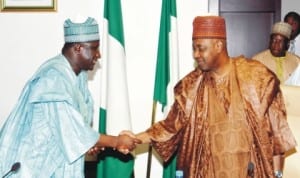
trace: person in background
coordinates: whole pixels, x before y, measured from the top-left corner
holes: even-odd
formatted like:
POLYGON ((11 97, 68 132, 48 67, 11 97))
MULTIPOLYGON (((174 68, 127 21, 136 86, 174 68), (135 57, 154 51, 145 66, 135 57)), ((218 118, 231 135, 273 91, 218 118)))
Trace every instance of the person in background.
POLYGON ((300 15, 296 12, 291 11, 286 14, 284 18, 284 22, 288 23, 292 26, 292 30, 290 38, 290 44, 289 49, 288 51, 299 56, 300 56, 300 35, 299 37, 300 29, 300 15))
POLYGON ((299 65, 300 59, 298 56, 288 52, 290 36, 291 36, 292 28, 288 23, 282 22, 278 22, 273 25, 270 37, 269 48, 265 50, 254 55, 252 58, 261 62, 265 65, 272 71, 275 73, 280 80, 282 84, 295 85, 300 86, 300 72, 299 65))
POLYGON ((286 120, 286 111, 280 87, 280 82, 274 74, 258 61, 248 60, 243 57, 230 57, 227 52, 225 19, 218 16, 197 16, 193 22, 193 31, 192 38, 193 56, 198 66, 186 76, 180 80, 174 89, 175 100, 170 111, 165 119, 158 122, 145 131, 138 133, 137 137, 144 143, 151 143, 164 161, 168 160, 172 155, 177 153, 177 170, 182 170, 185 178, 237 178, 258 177, 262 178, 273 177, 279 178, 282 176, 284 156, 285 152, 295 147, 295 140, 286 120))
POLYGON ((105 147, 112 147, 122 151, 125 155, 137 145, 140 141, 127 135, 112 136, 101 134, 91 128, 91 124, 93 115, 93 100, 89 91, 87 83, 87 71, 92 70, 97 61, 101 56, 99 49, 99 39, 98 24, 94 18, 89 17, 83 22, 75 23, 68 19, 64 22, 64 35, 65 43, 60 54, 46 61, 27 82, 15 107, 10 114, 0 132, 0 174, 1 176, 11 169, 15 162, 19 162, 21 166, 18 172, 14 173, 14 177, 31 178, 36 178, 40 177, 47 178, 51 177, 64 178, 75 178, 84 177, 84 156, 86 152, 94 153, 105 147))

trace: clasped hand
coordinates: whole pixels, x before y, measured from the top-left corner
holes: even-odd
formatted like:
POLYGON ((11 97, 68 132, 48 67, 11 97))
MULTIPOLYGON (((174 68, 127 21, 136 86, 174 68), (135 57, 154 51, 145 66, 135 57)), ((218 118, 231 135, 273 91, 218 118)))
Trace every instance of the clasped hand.
MULTIPOLYGON (((112 149, 116 149, 120 152, 124 154, 128 154, 128 153, 136 148, 137 144, 141 144, 142 142, 141 140, 137 139, 135 135, 130 131, 123 131, 117 136, 108 136, 112 138, 108 141, 112 143, 113 143, 114 146, 110 146, 114 148, 112 149)), ((97 154, 101 151, 105 149, 105 147, 108 147, 108 145, 106 145, 98 146, 101 144, 97 144, 91 148, 87 153, 91 155, 93 155, 97 154)))

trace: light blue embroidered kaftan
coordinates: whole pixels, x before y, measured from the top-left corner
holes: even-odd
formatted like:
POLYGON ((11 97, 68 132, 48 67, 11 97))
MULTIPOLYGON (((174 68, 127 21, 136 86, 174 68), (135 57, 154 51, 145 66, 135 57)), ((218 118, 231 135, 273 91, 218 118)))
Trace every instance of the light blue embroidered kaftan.
POLYGON ((99 134, 90 127, 93 114, 93 102, 87 86, 87 72, 81 72, 77 77, 66 58, 61 54, 44 63, 25 86, 17 103, 14 109, 9 116, 0 132, 0 178, 8 171, 15 162, 21 162, 21 168, 16 174, 12 174, 11 177, 29 178, 48 178, 46 177, 71 178, 84 177, 84 155, 88 149, 92 147, 98 140, 99 134))

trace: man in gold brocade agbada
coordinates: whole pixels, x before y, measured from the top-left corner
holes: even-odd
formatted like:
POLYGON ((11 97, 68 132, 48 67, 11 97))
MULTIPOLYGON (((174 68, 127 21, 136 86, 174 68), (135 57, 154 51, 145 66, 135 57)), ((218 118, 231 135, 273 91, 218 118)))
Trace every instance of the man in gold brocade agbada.
POLYGON ((226 31, 224 18, 216 16, 199 16, 194 19, 193 26, 193 56, 198 65, 196 69, 192 71, 175 85, 175 101, 166 119, 158 122, 144 132, 138 133, 137 137, 145 143, 151 143, 165 162, 177 151, 177 169, 183 170, 185 178, 244 178, 248 177, 263 178, 273 178, 281 172, 285 152, 295 147, 296 143, 286 120, 286 111, 282 95, 279 86, 280 82, 275 75, 262 64, 254 60, 248 60, 243 57, 232 58, 228 56, 226 45, 226 31))

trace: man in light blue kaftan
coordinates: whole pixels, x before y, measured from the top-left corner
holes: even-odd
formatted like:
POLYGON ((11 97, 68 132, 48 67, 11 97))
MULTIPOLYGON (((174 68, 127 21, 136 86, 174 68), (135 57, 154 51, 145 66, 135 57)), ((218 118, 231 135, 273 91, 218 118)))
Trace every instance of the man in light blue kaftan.
POLYGON ((99 50, 99 42, 98 25, 94 19, 89 17, 84 23, 73 23, 70 19, 66 20, 64 26, 65 44, 62 50, 62 53, 50 59, 43 64, 26 84, 16 105, 4 124, 3 128, 0 131, 0 175, 1 177, 7 173, 15 162, 20 162, 21 166, 19 170, 10 174, 11 177, 30 178, 80 178, 84 177, 84 157, 85 153, 93 149, 97 151, 102 147, 114 147, 118 149, 132 150, 137 142, 127 136, 116 136, 101 135, 90 127, 93 114, 93 101, 87 85, 87 70, 92 70, 96 62, 101 56, 99 50))
POLYGON ((1 161, 0 168, 1 176, 10 169, 14 162, 21 162, 21 168, 16 176, 21 177, 71 177, 82 177, 84 160, 84 153, 98 141, 99 134, 90 127, 92 115, 93 102, 89 91, 87 87, 87 76, 85 71, 76 76, 66 58, 62 55, 58 55, 41 66, 37 73, 31 78, 24 88, 17 105, 10 115, 1 132, 0 141, 0 155, 1 161))

